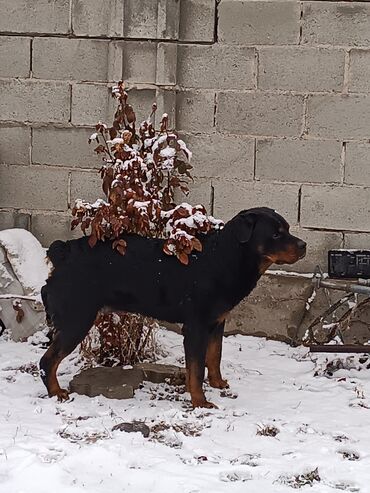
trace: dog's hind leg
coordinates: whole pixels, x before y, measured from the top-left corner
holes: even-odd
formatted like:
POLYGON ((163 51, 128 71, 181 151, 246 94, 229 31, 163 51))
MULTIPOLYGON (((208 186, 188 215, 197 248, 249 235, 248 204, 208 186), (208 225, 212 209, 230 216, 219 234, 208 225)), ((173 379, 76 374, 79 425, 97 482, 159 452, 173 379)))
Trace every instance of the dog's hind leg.
POLYGON ((49 396, 57 396, 59 401, 63 401, 68 399, 69 395, 67 390, 61 388, 56 377, 58 367, 62 360, 72 352, 77 346, 85 338, 95 319, 97 313, 92 313, 91 309, 82 316, 81 307, 75 311, 73 309, 69 314, 69 316, 63 317, 63 323, 60 319, 55 321, 56 327, 56 333, 50 346, 40 361, 40 375, 47 389, 49 396))
POLYGON ((190 393, 193 407, 213 408, 217 407, 212 403, 207 401, 203 389, 203 383, 205 371, 205 363, 208 338, 208 328, 203 326, 200 324, 190 324, 183 327, 185 356, 186 362, 186 381, 187 389, 190 393))
POLYGON ((216 324, 212 329, 209 335, 207 350, 206 355, 206 364, 208 371, 208 377, 209 383, 211 387, 223 389, 229 386, 227 381, 222 378, 221 374, 220 367, 222 352, 222 345, 225 321, 216 324))
POLYGON ((74 348, 72 348, 69 352, 68 349, 63 347, 65 345, 61 342, 60 333, 57 333, 54 338, 52 343, 40 361, 40 376, 47 389, 49 397, 57 396, 59 401, 67 400, 69 396, 67 390, 61 388, 58 382, 56 375, 57 370, 60 363, 74 348))

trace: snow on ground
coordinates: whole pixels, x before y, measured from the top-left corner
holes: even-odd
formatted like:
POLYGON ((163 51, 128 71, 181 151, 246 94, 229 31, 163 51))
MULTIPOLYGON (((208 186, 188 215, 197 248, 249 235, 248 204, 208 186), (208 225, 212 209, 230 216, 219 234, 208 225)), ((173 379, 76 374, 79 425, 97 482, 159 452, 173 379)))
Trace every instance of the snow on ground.
MULTIPOLYGON (((301 491, 318 492, 355 491, 370 492, 370 371, 360 356, 352 357, 353 369, 336 369, 342 365, 333 364, 330 369, 335 373, 326 372, 325 355, 309 355, 305 348, 292 348, 284 344, 251 337, 235 336, 224 340, 223 372, 232 387, 226 397, 221 397, 221 391, 206 387, 207 397, 219 406, 218 410, 192 410, 189 405, 189 395, 165 385, 146 384, 136 394, 134 399, 119 401, 102 397, 90 398, 73 394, 70 402, 58 403, 55 398, 49 399, 37 374, 38 361, 44 350, 36 344, 0 340, 0 493, 99 493, 148 492, 153 493, 242 492, 269 493, 290 492, 304 481, 304 475, 318 468, 319 481, 313 481, 313 486, 303 486, 301 491), (112 432, 113 425, 134 420, 143 421, 152 428, 151 437, 145 438, 139 433, 112 432), (275 437, 262 435, 265 428, 277 432, 275 437)), ((158 335, 161 347, 167 355, 160 359, 166 363, 183 363, 182 337, 161 330, 158 335)), ((82 364, 76 351, 60 366, 61 382, 65 387, 82 364)))

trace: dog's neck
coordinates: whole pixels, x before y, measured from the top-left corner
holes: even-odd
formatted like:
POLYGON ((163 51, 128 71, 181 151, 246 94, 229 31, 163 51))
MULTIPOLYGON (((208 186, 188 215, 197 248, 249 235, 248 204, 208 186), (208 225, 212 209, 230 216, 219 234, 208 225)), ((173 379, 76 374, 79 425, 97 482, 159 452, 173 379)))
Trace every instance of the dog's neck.
POLYGON ((244 244, 239 243, 235 237, 234 232, 226 226, 224 229, 218 232, 214 246, 220 254, 215 257, 218 259, 217 273, 218 271, 220 276, 219 282, 225 286, 225 292, 229 293, 231 305, 235 306, 252 291, 262 274, 260 268, 262 261, 261 255, 253 250, 248 243, 244 244), (235 248, 229 248, 232 244, 235 248))

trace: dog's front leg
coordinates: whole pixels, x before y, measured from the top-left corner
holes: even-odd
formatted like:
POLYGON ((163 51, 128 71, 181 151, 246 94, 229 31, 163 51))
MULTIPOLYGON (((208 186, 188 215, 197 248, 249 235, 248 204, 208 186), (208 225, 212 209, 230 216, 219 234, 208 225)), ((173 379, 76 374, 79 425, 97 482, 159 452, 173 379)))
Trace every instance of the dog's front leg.
POLYGON ((207 349, 206 354, 206 364, 208 371, 208 378, 210 386, 216 388, 223 389, 229 387, 228 382, 222 378, 220 367, 222 352, 222 346, 225 321, 218 323, 211 329, 209 336, 207 349))
POLYGON ((193 407, 216 408, 214 404, 206 400, 203 390, 203 383, 205 371, 205 363, 209 332, 207 327, 199 323, 191 323, 183 328, 186 365, 186 381, 187 389, 190 393, 193 407))

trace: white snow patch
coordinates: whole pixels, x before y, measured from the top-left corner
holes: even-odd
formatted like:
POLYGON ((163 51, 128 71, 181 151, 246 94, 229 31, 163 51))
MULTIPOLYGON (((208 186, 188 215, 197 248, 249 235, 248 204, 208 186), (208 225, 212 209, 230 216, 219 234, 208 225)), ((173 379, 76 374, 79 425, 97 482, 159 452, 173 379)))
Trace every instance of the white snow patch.
POLYGON ((27 230, 17 228, 0 231, 0 244, 6 251, 8 259, 18 279, 24 288, 25 294, 34 295, 38 295, 48 276, 49 272, 49 268, 47 264, 45 251, 37 239, 27 230))
MULTIPOLYGON (((224 393, 205 385, 207 398, 219 406, 219 410, 190 409, 188 394, 178 394, 172 387, 146 383, 133 399, 119 401, 100 397, 90 398, 74 394, 71 401, 60 404, 55 398, 49 399, 37 372, 36 365, 45 350, 30 342, 37 343, 35 336, 27 344, 0 340, 0 493, 83 493, 163 492, 194 493, 292 493, 292 488, 280 478, 293 478, 318 468, 321 481, 300 490, 312 493, 333 493, 341 491, 368 492, 370 483, 369 416, 370 372, 365 369, 358 371, 355 364, 341 369, 330 378, 314 374, 320 364, 325 365, 326 355, 308 355, 306 348, 292 348, 284 344, 251 337, 235 336, 225 339, 222 369, 230 384, 230 391, 224 393), (151 428, 162 423, 162 430, 145 439, 140 433, 112 432, 114 424, 142 420, 151 428), (263 426, 276 427, 279 431, 276 437, 256 435, 263 426)), ((159 330, 159 344, 166 355, 160 362, 178 364, 183 361, 182 337, 159 330)), ((82 364, 76 352, 62 363, 59 374, 62 386, 66 386, 82 364)), ((329 355, 333 360, 339 355, 329 355)))

